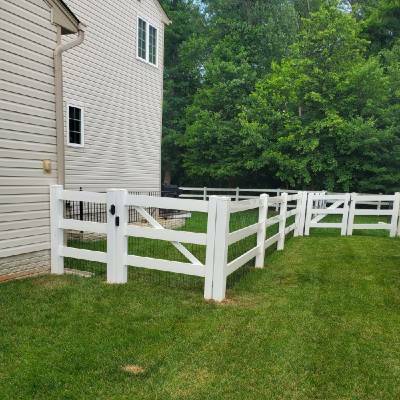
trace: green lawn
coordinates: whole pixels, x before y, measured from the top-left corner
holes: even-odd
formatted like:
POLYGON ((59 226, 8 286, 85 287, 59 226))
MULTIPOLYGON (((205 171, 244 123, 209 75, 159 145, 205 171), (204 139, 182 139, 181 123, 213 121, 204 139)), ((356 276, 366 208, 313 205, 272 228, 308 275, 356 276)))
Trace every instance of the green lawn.
POLYGON ((379 236, 337 237, 333 232, 317 231, 311 237, 288 239, 284 252, 268 253, 265 270, 246 269, 231 285, 226 303, 220 305, 203 302, 201 287, 175 287, 155 282, 130 279, 128 285, 111 286, 96 278, 89 279, 70 276, 56 277, 47 276, 0 285, 0 399, 105 399, 184 400, 311 399, 400 399, 400 240, 379 236), (123 367, 131 365, 134 373, 124 372, 123 367))

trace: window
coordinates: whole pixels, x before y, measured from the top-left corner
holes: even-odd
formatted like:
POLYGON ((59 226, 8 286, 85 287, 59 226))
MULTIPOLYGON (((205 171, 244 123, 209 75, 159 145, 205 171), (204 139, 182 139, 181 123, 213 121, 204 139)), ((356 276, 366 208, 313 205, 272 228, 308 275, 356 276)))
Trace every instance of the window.
POLYGON ((141 59, 153 65, 157 65, 157 29, 151 25, 141 18, 138 18, 138 27, 137 50, 137 56, 141 59))
POLYGON ((156 65, 156 59, 157 41, 157 29, 152 26, 149 26, 149 62, 155 65, 156 65))
POLYGON ((83 108, 73 105, 68 105, 68 145, 76 147, 83 147, 84 145, 84 112, 83 108))
POLYGON ((147 23, 143 20, 139 18, 138 27, 138 56, 143 59, 145 60, 147 59, 146 54, 146 39, 147 23))

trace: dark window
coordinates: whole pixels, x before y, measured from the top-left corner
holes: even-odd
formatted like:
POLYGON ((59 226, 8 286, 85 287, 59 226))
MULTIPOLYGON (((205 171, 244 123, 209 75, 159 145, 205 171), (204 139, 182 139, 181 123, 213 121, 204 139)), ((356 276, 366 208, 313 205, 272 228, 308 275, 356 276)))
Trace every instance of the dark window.
POLYGON ((145 21, 139 18, 138 23, 138 56, 143 59, 146 60, 147 57, 146 54, 147 45, 146 40, 146 35, 147 25, 145 21))
POLYGON ((69 106, 69 144, 82 145, 82 109, 77 107, 69 106))
POLYGON ((155 65, 157 64, 157 29, 150 25, 149 28, 149 62, 155 65))

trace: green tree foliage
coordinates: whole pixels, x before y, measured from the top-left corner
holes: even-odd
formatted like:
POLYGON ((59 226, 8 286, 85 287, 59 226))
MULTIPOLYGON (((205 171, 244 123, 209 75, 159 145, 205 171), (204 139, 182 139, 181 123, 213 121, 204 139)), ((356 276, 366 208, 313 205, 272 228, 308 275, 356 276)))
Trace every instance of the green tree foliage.
POLYGON ((173 182, 197 185, 289 186, 297 188, 389 192, 400 189, 400 48, 399 27, 400 5, 398 0, 162 0, 173 23, 166 31, 163 167, 168 176, 172 174, 173 182))
POLYGON ((360 0, 351 2, 354 15, 362 21, 363 31, 370 42, 371 52, 376 53, 386 48, 390 48, 400 36, 400 4, 399 0, 360 0))
MULTIPOLYGON (((253 174, 268 171, 290 187, 317 189, 323 187, 330 190, 391 191, 398 185, 399 176, 398 151, 398 134, 392 121, 388 121, 388 113, 390 80, 376 57, 365 58, 367 42, 361 38, 359 25, 353 17, 337 8, 328 6, 322 8, 304 21, 303 27, 289 57, 278 64, 274 64, 272 72, 259 82, 242 114, 242 139, 246 147, 246 168, 253 174)), ((393 79, 398 71, 392 61, 393 79)), ((386 57, 393 60, 397 57, 388 52, 386 57)))
POLYGON ((295 33, 294 26, 295 13, 291 3, 278 0, 268 2, 257 0, 233 0, 229 2, 222 0, 207 1, 206 13, 208 17, 207 56, 203 66, 203 83, 195 95, 192 104, 187 111, 187 127, 185 141, 184 166, 190 178, 200 183, 213 181, 223 184, 234 184, 244 177, 241 165, 241 143, 239 115, 241 108, 254 88, 257 80, 269 71, 272 60, 279 59, 286 53, 295 33))
POLYGON ((181 180, 183 172, 182 165, 182 144, 186 126, 184 110, 192 103, 193 97, 201 83, 200 67, 202 58, 202 39, 204 35, 205 21, 197 3, 191 0, 161 0, 162 4, 173 23, 166 28, 165 41, 164 93, 163 120, 162 162, 164 179, 169 181, 171 177, 176 181, 181 180))

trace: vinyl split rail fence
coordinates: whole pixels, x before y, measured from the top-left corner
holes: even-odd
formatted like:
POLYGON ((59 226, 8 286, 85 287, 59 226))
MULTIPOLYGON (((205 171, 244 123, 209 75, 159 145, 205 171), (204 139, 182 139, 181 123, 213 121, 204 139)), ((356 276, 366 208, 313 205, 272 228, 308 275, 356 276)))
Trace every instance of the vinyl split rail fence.
POLYGON ((237 187, 238 188, 230 188, 188 187, 179 187, 179 189, 182 193, 180 194, 180 198, 190 198, 194 199, 196 198, 206 200, 213 195, 222 195, 231 198, 231 200, 237 201, 254 198, 258 197, 261 194, 267 194, 276 196, 280 196, 282 193, 295 194, 299 192, 296 190, 272 189, 245 189, 237 187))
MULTIPOLYGON (((292 194, 302 193, 301 191, 288 189, 256 189, 252 188, 250 189, 235 187, 237 188, 225 188, 203 187, 179 187, 180 194, 179 197, 182 198, 199 199, 206 200, 213 195, 225 196, 234 201, 256 198, 263 194, 267 194, 272 197, 280 197, 283 193, 292 194)), ((279 202, 277 202, 275 207, 278 212, 279 206, 279 202)), ((290 204, 289 204, 288 208, 294 207, 290 204)), ((326 193, 325 191, 315 193, 326 193)))
POLYGON ((400 236, 400 193, 384 195, 336 194, 297 192, 293 194, 284 193, 273 197, 265 193, 256 198, 234 201, 230 197, 212 196, 202 199, 173 198, 131 194, 122 189, 112 189, 104 193, 65 190, 59 185, 51 187, 51 271, 55 274, 64 274, 64 258, 68 258, 106 264, 107 278, 108 283, 126 283, 128 278, 127 268, 150 269, 199 277, 204 279, 204 298, 222 301, 225 297, 227 277, 254 259, 256 268, 262 268, 265 263, 265 251, 276 244, 278 250, 283 250, 286 236, 293 232, 294 236, 308 235, 313 228, 340 229, 342 235, 351 235, 355 229, 373 229, 388 230, 390 237, 400 236), (168 210, 181 210, 179 215, 205 214, 207 225, 205 232, 185 231, 162 222, 169 216, 168 210), (136 248, 129 248, 129 242, 131 238, 171 243, 180 259, 166 259, 157 253, 144 255, 136 248), (68 246, 65 240, 65 231, 87 232, 107 238, 103 251, 68 246), (66 202, 83 202, 98 205, 106 214, 100 221, 90 221, 71 218, 64 206, 66 202), (382 221, 361 223, 355 219, 361 216, 383 218, 389 222, 382 221), (239 215, 244 215, 242 226, 231 225, 239 215), (202 247, 204 259, 192 249, 193 245, 202 247), (133 209, 141 218, 130 218, 133 209), (251 221, 245 216, 249 214, 259 217, 251 221), (243 247, 237 246, 241 242, 247 244, 243 247))
POLYGON ((305 219, 306 195, 303 191, 290 196, 286 193, 271 199, 266 193, 255 199, 233 202, 227 197, 211 196, 208 201, 200 200, 168 198, 129 194, 126 190, 115 189, 102 193, 64 190, 62 186, 51 186, 51 271, 55 274, 64 274, 64 257, 107 264, 107 282, 112 283, 126 283, 128 278, 127 270, 128 266, 196 276, 204 278, 204 299, 224 300, 225 296, 227 277, 235 271, 254 259, 257 267, 261 269, 264 265, 265 250, 276 243, 279 250, 284 248, 285 236, 292 232, 296 235, 303 235, 302 225, 305 219), (157 216, 149 214, 145 209, 149 207, 165 210, 180 210, 192 213, 207 213, 207 229, 204 233, 167 229, 158 222, 157 216), (187 262, 130 254, 128 250, 128 237, 142 238, 170 242, 180 254, 187 258, 187 262), (99 204, 107 210, 106 220, 101 222, 84 221, 77 219, 65 218, 63 203, 67 201, 99 204), (65 242, 65 232, 70 230, 105 235, 107 244, 106 251, 100 251, 69 247, 65 242), (258 222, 229 233, 229 222, 232 214, 258 209, 258 222), (228 263, 228 247, 253 234, 257 237, 257 245, 228 263), (205 247, 205 262, 201 262, 187 247, 187 243, 205 247), (137 225, 129 223, 128 210, 133 208, 141 215, 146 225, 137 225), (280 205, 280 214, 269 218, 268 209, 280 205), (266 237, 269 226, 277 226, 278 232, 270 237, 266 237), (288 212, 288 204, 292 204, 294 208, 288 212), (289 226, 286 221, 291 221, 289 226))
POLYGON ((219 199, 220 208, 219 213, 220 219, 218 222, 216 239, 215 241, 217 248, 215 263, 213 288, 215 300, 221 300, 225 298, 225 294, 227 277, 253 259, 255 259, 255 268, 263 268, 265 263, 265 253, 267 249, 277 243, 277 250, 284 250, 285 237, 293 231, 295 236, 302 235, 301 225, 302 215, 305 211, 306 198, 305 193, 301 192, 290 196, 284 192, 281 196, 271 197, 267 194, 263 194, 258 198, 234 202, 228 197, 223 197, 219 199), (258 222, 229 233, 229 220, 235 214, 256 209, 258 210, 258 222), (255 234, 257 235, 256 246, 248 250, 228 263, 227 257, 230 246, 255 234), (270 217, 268 212, 270 207, 274 207, 280 205, 280 211, 278 215, 270 217), (277 233, 269 237, 267 235, 267 228, 274 226, 277 225, 277 233), (295 203, 292 210, 288 211, 288 203, 295 203), (294 221, 287 227, 287 221, 291 219, 294 221))
POLYGON ((353 230, 360 229, 383 230, 389 231, 389 236, 391 237, 400 236, 400 193, 396 193, 393 195, 361 195, 354 193, 350 195, 349 217, 347 231, 347 235, 352 235, 353 230), (389 218, 389 222, 369 223, 355 223, 355 216, 376 216, 374 217, 386 216, 389 218), (368 209, 359 207, 367 202, 376 204, 376 208, 368 209), (381 206, 382 202, 383 202, 389 206, 383 210, 381 206))
POLYGON ((355 193, 335 194, 308 193, 305 229, 304 233, 308 237, 311 228, 315 228, 340 229, 342 236, 351 236, 356 229, 369 230, 387 230, 390 237, 400 236, 400 192, 393 195, 372 194, 368 195, 355 193), (364 222, 356 222, 356 217, 360 216, 371 217, 386 217, 390 222, 379 221, 371 223, 370 221, 364 222), (336 221, 325 221, 327 216, 336 216, 336 221), (324 203, 324 208, 319 206, 324 203))
POLYGON ((330 195, 314 193, 309 193, 308 197, 305 230, 305 235, 309 236, 310 228, 336 228, 341 229, 341 234, 346 236, 349 209, 350 195, 348 194, 340 194, 330 195), (340 222, 320 222, 328 215, 340 215, 340 222), (317 205, 321 204, 321 200, 326 205, 322 208, 317 205))

